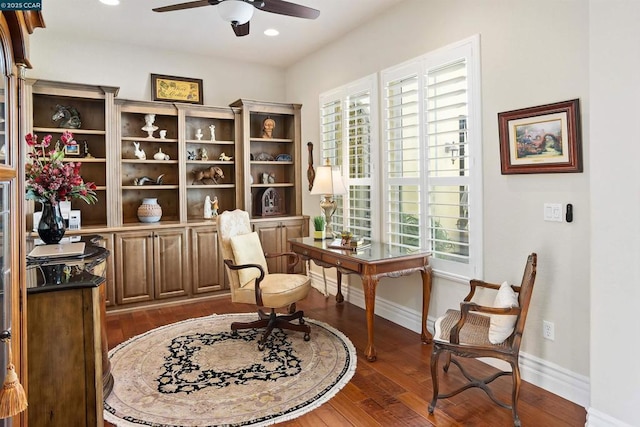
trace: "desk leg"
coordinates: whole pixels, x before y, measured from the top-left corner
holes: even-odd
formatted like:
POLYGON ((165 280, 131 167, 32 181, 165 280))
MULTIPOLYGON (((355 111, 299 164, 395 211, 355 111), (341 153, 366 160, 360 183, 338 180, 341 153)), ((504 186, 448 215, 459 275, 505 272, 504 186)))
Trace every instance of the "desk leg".
POLYGON ((367 325, 368 342, 365 351, 365 355, 368 361, 372 362, 377 359, 377 354, 374 343, 374 333, 375 299, 376 288, 378 283, 378 279, 374 279, 370 276, 363 276, 363 285, 365 297, 365 305, 367 325))
POLYGON ((342 274, 338 269, 337 272, 337 287, 336 302, 341 304, 344 300, 344 298, 341 291, 342 279, 342 274))
POLYGON ((431 267, 427 266, 421 272, 423 288, 423 296, 422 319, 422 331, 421 336, 422 342, 427 344, 431 343, 433 338, 432 334, 428 331, 427 327, 427 323, 430 300, 430 296, 432 284, 432 271, 431 267))

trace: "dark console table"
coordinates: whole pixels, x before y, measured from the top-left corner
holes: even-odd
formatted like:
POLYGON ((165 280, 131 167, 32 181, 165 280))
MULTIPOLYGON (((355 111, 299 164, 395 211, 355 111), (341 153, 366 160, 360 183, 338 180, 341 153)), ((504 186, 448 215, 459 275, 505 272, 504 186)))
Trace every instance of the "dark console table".
POLYGON ((114 382, 110 370, 106 329, 106 315, 105 266, 109 251, 99 245, 100 236, 87 236, 82 239, 85 243, 84 253, 76 256, 27 258, 27 305, 28 385, 29 395, 28 418, 30 424, 38 426, 103 426, 103 400, 111 391, 114 382))

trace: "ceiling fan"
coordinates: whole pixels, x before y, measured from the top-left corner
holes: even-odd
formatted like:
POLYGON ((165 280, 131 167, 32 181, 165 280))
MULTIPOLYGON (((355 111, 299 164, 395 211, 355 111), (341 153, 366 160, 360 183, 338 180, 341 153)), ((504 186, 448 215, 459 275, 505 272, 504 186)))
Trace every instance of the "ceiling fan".
POLYGON ((281 0, 197 0, 189 2, 160 7, 151 9, 156 12, 166 12, 208 6, 218 6, 218 10, 221 16, 225 21, 230 22, 234 32, 238 37, 249 35, 249 21, 253 14, 254 8, 262 11, 289 16, 310 19, 314 19, 318 17, 320 12, 315 9, 281 0))

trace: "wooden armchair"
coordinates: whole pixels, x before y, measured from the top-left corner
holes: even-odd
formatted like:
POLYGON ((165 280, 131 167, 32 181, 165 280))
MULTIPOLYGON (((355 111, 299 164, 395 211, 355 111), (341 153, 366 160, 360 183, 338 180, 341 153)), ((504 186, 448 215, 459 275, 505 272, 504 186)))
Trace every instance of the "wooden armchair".
POLYGON ((528 258, 520 286, 510 286, 505 282, 502 286, 477 280, 470 280, 470 291, 460 306, 460 310, 448 310, 446 314, 437 320, 431 359, 431 373, 433 384, 433 397, 428 410, 432 415, 438 399, 451 397, 472 387, 478 387, 485 391, 491 400, 502 407, 511 410, 515 427, 521 426, 517 411, 517 404, 521 382, 518 360, 521 341, 536 275, 537 255, 533 252, 528 258), (458 357, 478 358, 483 357, 491 357, 507 361, 511 366, 511 372, 500 371, 492 376, 481 379, 472 377, 462 366, 459 361, 451 357, 452 354, 458 357), (442 352, 446 358, 443 369, 447 373, 451 362, 458 366, 464 376, 470 382, 449 393, 439 394, 438 375, 437 369, 439 357, 442 352), (512 375, 513 383, 511 405, 497 400, 488 384, 503 375, 512 375), (496 297, 495 307, 481 306, 471 301, 478 287, 498 290, 500 295, 496 297), (512 297, 512 303, 502 304, 498 302, 506 295, 507 300, 512 297), (510 324, 504 325, 505 319, 507 323, 515 321, 512 333, 510 324), (489 316, 472 313, 474 312, 489 314, 489 316))
POLYGON ((304 338, 307 342, 310 338, 310 327, 304 323, 304 313, 296 310, 296 302, 306 297, 311 287, 310 277, 299 274, 269 274, 266 258, 284 256, 288 257, 288 271, 292 271, 297 262, 298 255, 292 252, 264 254, 257 233, 252 231, 248 213, 240 210, 226 211, 217 217, 218 238, 230 282, 232 302, 251 304, 258 306, 258 320, 251 322, 234 322, 231 326, 231 330, 265 328, 257 347, 262 350, 271 331, 275 328, 286 329, 304 332, 304 338), (288 314, 276 315, 276 308, 288 308, 288 314), (264 313, 263 308, 269 309, 270 313, 264 313), (290 323, 294 320, 298 320, 298 324, 290 323))

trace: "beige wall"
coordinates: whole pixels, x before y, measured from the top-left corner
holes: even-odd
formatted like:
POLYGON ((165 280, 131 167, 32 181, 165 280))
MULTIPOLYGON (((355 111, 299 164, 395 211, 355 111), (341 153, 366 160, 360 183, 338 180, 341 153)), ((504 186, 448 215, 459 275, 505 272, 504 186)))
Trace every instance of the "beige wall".
MULTIPOLYGON (((539 257, 539 271, 522 350, 533 356, 582 376, 589 375, 589 270, 584 266, 589 257, 589 173, 553 174, 503 176, 500 172, 497 114, 502 111, 579 98, 582 105, 584 161, 589 164, 588 106, 588 3, 577 0, 542 0, 538 1, 506 0, 407 0, 388 12, 293 66, 287 72, 287 99, 303 103, 303 141, 319 142, 318 95, 322 92, 475 34, 481 36, 484 187, 484 279, 496 282, 519 282, 528 252, 536 251, 539 257), (572 224, 543 222, 543 206, 545 202, 574 204, 575 219, 572 224), (542 319, 555 322, 555 342, 542 339, 542 319)), ((378 296, 419 312, 421 295, 417 276, 403 281, 387 281, 378 286, 378 296)), ((468 290, 467 286, 436 277, 430 315, 439 316, 449 307, 456 306, 468 290)), ((305 192, 304 209, 308 215, 317 215, 319 199, 305 192)))
POLYGON ((144 48, 131 44, 124 45, 94 40, 87 34, 72 40, 64 39, 51 34, 44 29, 35 31, 31 39, 31 61, 33 69, 27 71, 27 77, 59 81, 120 87, 118 98, 137 100, 151 100, 151 73, 203 79, 204 102, 208 105, 225 106, 240 98, 275 101, 285 101, 284 75, 281 69, 219 58, 189 55, 175 52, 144 48))
POLYGON ((640 386, 640 367, 638 363, 637 324, 638 302, 640 298, 640 171, 637 164, 640 157, 640 144, 634 132, 640 116, 638 73, 640 66, 640 50, 637 45, 640 38, 640 3, 636 0, 590 0, 590 75, 592 160, 590 165, 592 218, 591 246, 592 252, 589 264, 591 275, 591 370, 591 403, 589 413, 590 426, 622 425, 619 420, 630 426, 639 426, 640 386))
MULTIPOLYGON (((318 95, 322 92, 474 34, 481 36, 483 110, 485 279, 518 281, 526 255, 533 250, 539 253, 539 273, 522 351, 561 371, 591 378, 591 399, 588 426, 637 425, 636 409, 640 403, 640 378, 633 338, 636 330, 625 327, 637 323, 634 314, 640 286, 640 201, 640 170, 636 165, 640 152, 633 128, 639 117, 637 71, 640 67, 639 31, 640 4, 635 0, 408 0, 285 71, 251 64, 93 41, 85 37, 74 40, 60 40, 38 29, 31 40, 33 68, 27 72, 28 77, 121 87, 120 98, 149 100, 151 73, 203 78, 206 104, 223 106, 240 97, 303 103, 303 141, 318 142, 318 95), (579 174, 501 176, 497 131, 497 112, 575 98, 581 99, 585 173, 579 174), (576 220, 571 224, 546 223, 541 219, 544 202, 574 203, 576 220), (541 339, 541 319, 555 322, 556 340, 551 342, 541 339)), ((418 280, 382 282, 378 295, 403 309, 420 312, 418 280)), ((435 316, 458 303, 467 286, 436 278, 430 313, 435 316)), ((305 213, 317 216, 319 199, 303 191, 305 213)))

